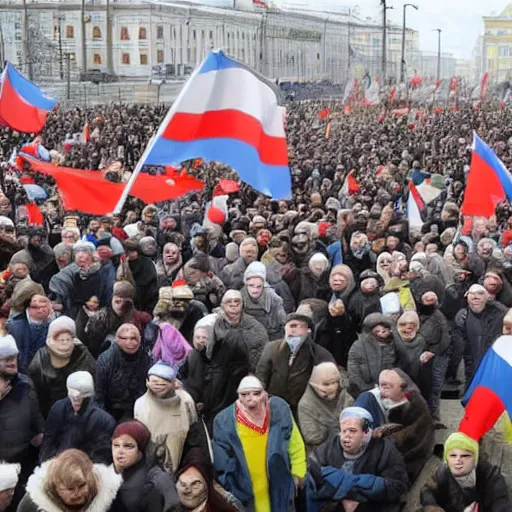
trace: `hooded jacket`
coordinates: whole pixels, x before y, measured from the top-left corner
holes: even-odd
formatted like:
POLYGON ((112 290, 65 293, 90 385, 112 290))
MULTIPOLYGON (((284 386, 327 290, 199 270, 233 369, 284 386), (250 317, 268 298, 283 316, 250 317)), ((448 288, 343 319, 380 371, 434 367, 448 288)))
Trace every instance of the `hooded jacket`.
POLYGON ((67 365, 61 368, 54 368, 51 364, 49 348, 46 346, 42 347, 35 355, 28 369, 28 374, 33 381, 38 394, 39 401, 41 412, 46 419, 51 407, 57 401, 67 396, 67 392, 66 381, 69 375, 78 371, 86 371, 94 375, 95 367, 95 360, 85 346, 79 340, 75 339, 73 351, 67 365))
MULTIPOLYGON (((26 493, 18 507, 18 512, 60 512, 67 511, 61 507, 49 497, 45 489, 48 472, 51 461, 44 463, 34 471, 33 475, 29 479, 26 488, 26 493)), ((98 493, 89 505, 83 512, 108 512, 122 483, 122 479, 121 475, 116 474, 114 467, 98 464, 94 464, 93 469, 98 481, 98 493)))
POLYGON ((373 314, 363 321, 363 328, 362 333, 349 350, 347 368, 350 383, 349 390, 350 394, 356 398, 361 392, 370 390, 378 383, 378 379, 381 371, 385 369, 390 369, 394 367, 397 358, 394 337, 387 343, 378 342, 371 330, 380 323, 390 326, 389 320, 382 315, 377 314, 373 314))

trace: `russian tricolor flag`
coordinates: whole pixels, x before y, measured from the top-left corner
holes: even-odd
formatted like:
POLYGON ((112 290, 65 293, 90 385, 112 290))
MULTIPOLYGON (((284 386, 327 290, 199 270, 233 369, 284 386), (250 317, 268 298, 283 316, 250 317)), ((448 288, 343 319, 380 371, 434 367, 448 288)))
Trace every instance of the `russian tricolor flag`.
POLYGON ((465 191, 463 203, 461 209, 461 214, 488 217, 494 215, 496 205, 507 197, 512 201, 512 177, 505 166, 490 147, 474 132, 474 138, 472 150, 472 158, 465 191))
POLYGON ((291 199, 291 182, 284 125, 284 108, 279 105, 277 88, 250 68, 226 56, 220 50, 210 53, 199 67, 193 72, 140 161, 134 174, 144 165, 167 165, 197 158, 222 162, 236 170, 240 178, 257 190, 274 198, 291 199))
POLYGON ((501 336, 487 351, 476 372, 469 388, 462 401, 466 405, 464 417, 459 427, 460 431, 478 441, 493 427, 500 416, 506 411, 512 418, 512 336, 501 336))
POLYGON ((5 125, 15 130, 26 133, 37 133, 42 130, 46 122, 46 115, 57 106, 58 102, 45 96, 41 90, 17 71, 11 64, 7 62, 1 75, 0 96, 0 122, 5 125))

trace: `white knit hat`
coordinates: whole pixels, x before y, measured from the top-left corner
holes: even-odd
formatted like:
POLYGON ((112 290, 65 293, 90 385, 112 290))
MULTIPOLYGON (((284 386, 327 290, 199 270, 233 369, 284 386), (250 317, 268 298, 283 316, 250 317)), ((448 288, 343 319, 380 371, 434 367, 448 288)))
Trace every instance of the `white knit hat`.
POLYGON ((0 492, 10 489, 12 489, 16 487, 18 481, 18 477, 21 469, 21 464, 11 464, 3 462, 0 462, 0 492))
POLYGON ((261 381, 255 376, 250 375, 243 378, 238 386, 237 393, 240 393, 244 391, 257 390, 264 390, 263 385, 261 381))
POLYGON ((260 277, 265 283, 266 279, 266 268, 263 263, 258 261, 254 261, 249 265, 245 271, 244 276, 244 283, 249 279, 255 277, 260 277))
POLYGON ((240 291, 236 290, 228 289, 225 293, 222 298, 221 304, 222 303, 223 304, 227 302, 227 301, 234 300, 239 299, 237 300, 242 300, 242 296, 240 291))
POLYGON ((19 351, 15 340, 12 335, 8 334, 7 335, 0 337, 0 359, 6 359, 18 355, 19 351))
POLYGON ((94 383, 92 375, 86 371, 78 371, 69 375, 66 382, 66 386, 68 390, 68 396, 75 397, 80 397, 85 398, 90 397, 94 395, 94 383))
POLYGON ((75 321, 64 315, 57 318, 51 322, 48 331, 48 338, 52 338, 55 334, 63 332, 69 332, 74 338, 76 335, 76 328, 75 321))

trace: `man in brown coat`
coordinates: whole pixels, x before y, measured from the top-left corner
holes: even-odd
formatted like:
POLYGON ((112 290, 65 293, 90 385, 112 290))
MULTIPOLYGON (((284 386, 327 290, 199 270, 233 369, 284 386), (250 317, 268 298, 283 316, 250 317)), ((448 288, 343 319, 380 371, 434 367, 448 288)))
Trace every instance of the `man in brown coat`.
POLYGON ((313 326, 310 317, 299 313, 293 313, 288 315, 285 327, 285 335, 283 339, 268 343, 265 347, 256 369, 256 375, 263 383, 268 394, 282 397, 290 406, 296 416, 297 405, 305 391, 314 366, 320 363, 329 361, 335 362, 333 356, 325 349, 314 342, 311 334, 313 326))

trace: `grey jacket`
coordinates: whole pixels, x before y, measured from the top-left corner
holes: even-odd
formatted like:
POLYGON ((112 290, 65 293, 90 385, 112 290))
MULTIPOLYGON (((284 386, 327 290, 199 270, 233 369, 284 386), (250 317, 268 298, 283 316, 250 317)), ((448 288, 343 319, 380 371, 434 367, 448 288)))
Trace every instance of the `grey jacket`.
POLYGON ((386 344, 377 342, 371 332, 367 332, 363 330, 363 332, 349 350, 347 367, 349 379, 349 393, 356 398, 360 393, 372 389, 378 382, 380 372, 385 369, 392 369, 395 365, 397 356, 394 340, 386 344))

